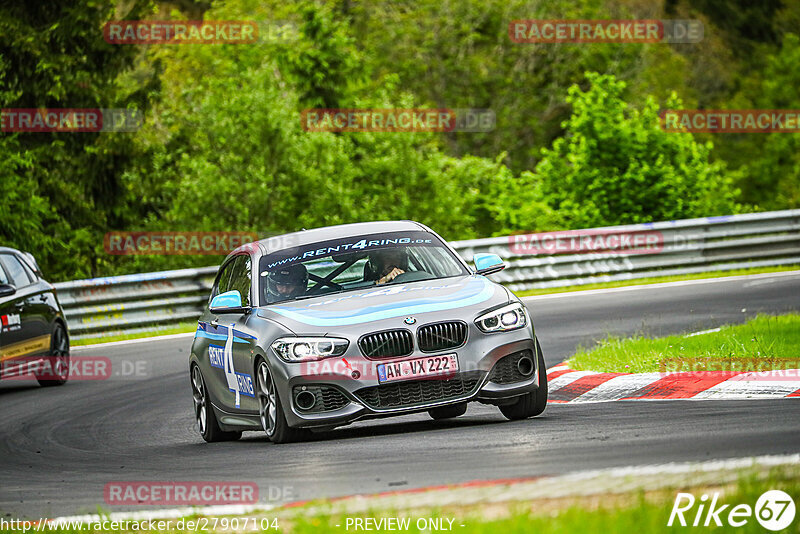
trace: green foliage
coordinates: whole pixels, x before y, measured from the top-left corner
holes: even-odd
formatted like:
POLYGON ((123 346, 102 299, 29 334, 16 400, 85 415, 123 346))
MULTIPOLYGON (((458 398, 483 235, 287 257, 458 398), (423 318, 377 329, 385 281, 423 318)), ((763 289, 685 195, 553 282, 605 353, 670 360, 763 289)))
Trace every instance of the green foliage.
MULTIPOLYGON (((109 134, 26 133, 3 139, 0 148, 0 181, 3 185, 0 216, 0 243, 13 245, 35 253, 43 269, 59 278, 89 276, 96 273, 93 259, 98 235, 108 224, 114 224, 116 211, 125 209, 118 194, 120 169, 133 158, 130 149, 109 134)), ((117 75, 127 68, 136 53, 135 49, 109 45, 102 38, 102 25, 113 16, 113 5, 101 2, 65 3, 19 2, 0 6, 0 108, 102 108, 125 107, 132 102, 118 99, 117 75)), ((148 8, 150 2, 143 0, 131 3, 129 16, 136 18, 148 8)))
MULTIPOLYGON (((589 19, 634 18, 625 7, 589 0, 578 2, 563 0, 532 3, 527 0, 423 0, 419 2, 360 2, 349 13, 361 46, 373 66, 375 80, 386 74, 397 74, 403 86, 426 101, 448 108, 491 108, 496 112, 498 126, 495 131, 483 134, 450 133, 446 137, 446 147, 456 155, 474 154, 494 160, 501 153, 505 153, 504 162, 515 172, 534 169, 541 148, 548 145, 562 133, 560 123, 569 116, 570 109, 564 100, 568 88, 587 70, 637 73, 650 71, 645 58, 648 49, 642 45, 626 43, 607 43, 600 46, 519 44, 511 41, 508 33, 510 21, 521 19, 589 19)), ((665 78, 675 85, 680 83, 673 74, 665 78)), ((659 68, 659 78, 669 71, 659 68)), ((668 58, 658 60, 670 66, 668 58)))
MULTIPOLYGON (((449 238, 478 237, 500 232, 505 222, 486 217, 511 195, 500 185, 514 183, 509 170, 502 164, 474 157, 459 159, 444 154, 434 133, 349 133, 305 132, 301 123, 301 111, 309 106, 347 105, 358 108, 408 108, 421 106, 414 95, 397 90, 397 77, 387 76, 382 87, 365 93, 358 91, 358 53, 344 36, 325 43, 326 66, 345 66, 351 82, 327 88, 327 75, 317 80, 302 68, 319 34, 333 35, 342 29, 324 8, 305 7, 303 15, 308 22, 291 43, 267 42, 252 48, 227 46, 183 47, 154 51, 151 61, 166 65, 162 77, 166 90, 152 112, 152 118, 138 136, 145 157, 142 165, 128 169, 123 178, 127 198, 147 202, 151 209, 137 229, 253 231, 263 236, 306 228, 366 220, 411 219, 426 223, 449 238)), ((106 258, 104 268, 131 270, 192 264, 195 258, 106 258)))
POLYGON ((355 39, 351 36, 347 25, 334 17, 329 10, 317 8, 308 3, 302 9, 299 30, 303 37, 295 41, 291 47, 284 47, 280 56, 284 71, 295 80, 296 87, 299 93, 299 103, 306 108, 336 108, 345 106, 352 87, 364 79, 364 60, 355 48, 355 39))
MULTIPOLYGON (((606 225, 627 224, 729 213, 735 211, 734 192, 721 164, 709 162, 710 143, 703 145, 696 142, 691 134, 666 132, 660 127, 657 104, 650 98, 641 111, 630 107, 622 98, 625 83, 610 75, 587 73, 590 88, 583 92, 577 84, 571 88, 567 100, 572 106, 573 114, 563 125, 566 131, 565 136, 555 141, 551 149, 542 150, 542 159, 536 170, 542 181, 543 195, 568 228, 585 228, 606 225)), ((681 102, 675 98, 667 105, 675 110, 681 108, 681 102)))
POLYGON ((0 219, 3 223, 0 230, 4 246, 37 248, 47 246, 49 241, 43 233, 42 222, 50 216, 47 201, 38 194, 36 183, 25 173, 25 169, 31 166, 31 157, 21 154, 15 137, 0 138, 0 154, 5 155, 0 160, 0 176, 4 177, 0 202, 0 219))
POLYGON ((217 257, 114 257, 102 251, 102 237, 108 230, 162 230, 253 231, 263 236, 309 227, 363 220, 410 218, 426 223, 451 239, 732 213, 739 209, 778 209, 798 206, 800 165, 795 134, 736 136, 664 133, 656 122, 659 108, 683 107, 800 107, 795 89, 800 81, 800 44, 788 31, 800 17, 796 0, 753 6, 737 1, 721 5, 672 0, 663 6, 591 0, 530 3, 526 0, 427 0, 412 2, 237 0, 165 2, 142 0, 109 3, 86 0, 70 3, 17 3, 0 7, 0 107, 132 107, 145 111, 145 127, 133 134, 0 134, 0 243, 33 251, 52 280, 219 263, 217 257), (704 42, 696 45, 632 44, 516 44, 508 38, 508 22, 515 19, 665 18, 702 18, 706 28, 704 42), (380 108, 403 107, 491 108, 497 115, 497 130, 486 133, 310 133, 301 128, 301 111, 317 107, 380 108), (262 22, 262 40, 252 45, 109 45, 102 38, 102 24, 113 18, 252 20, 262 22), (263 25, 292 21, 297 30, 288 39, 274 38, 263 25))
MULTIPOLYGON (((795 133, 751 134, 730 147, 741 154, 737 159, 743 158, 741 184, 743 201, 765 210, 781 209, 800 206, 800 136, 795 133)), ((800 95, 796 89, 800 84, 800 36, 788 32, 784 37, 781 49, 767 57, 762 79, 759 83, 745 89, 749 106, 759 109, 780 109, 795 110, 800 109, 800 95)))

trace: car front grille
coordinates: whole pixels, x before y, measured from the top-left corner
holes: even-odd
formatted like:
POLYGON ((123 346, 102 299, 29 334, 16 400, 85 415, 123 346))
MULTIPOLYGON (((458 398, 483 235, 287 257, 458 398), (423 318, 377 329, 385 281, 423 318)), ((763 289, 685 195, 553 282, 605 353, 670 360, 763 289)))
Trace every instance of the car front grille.
POLYGON ((524 381, 530 379, 532 375, 525 376, 518 370, 518 363, 520 359, 526 356, 533 358, 532 350, 524 350, 505 356, 498 360, 491 372, 489 377, 489 381, 499 384, 506 384, 524 381))
POLYGON ((383 358, 405 356, 410 354, 413 350, 413 335, 407 330, 391 330, 389 331, 379 332, 365 335, 358 341, 359 347, 364 355, 369 358, 383 358))
POLYGON ((459 321, 450 321, 430 324, 421 326, 417 333, 418 345, 421 351, 426 352, 431 352, 455 348, 459 347, 465 343, 467 334, 467 325, 459 321))
MULTIPOLYGON (((343 408, 350 402, 344 394, 335 387, 311 385, 306 387, 305 391, 312 393, 316 399, 315 405, 308 409, 297 408, 304 413, 318 413, 337 410, 343 408)), ((293 398, 295 398, 300 391, 303 391, 303 386, 295 386, 293 389, 293 398)))
POLYGON ((464 397, 475 391, 480 382, 481 372, 466 372, 449 379, 439 380, 432 379, 401 382, 363 388, 355 392, 356 396, 372 409, 380 409, 412 407, 429 403, 464 397))

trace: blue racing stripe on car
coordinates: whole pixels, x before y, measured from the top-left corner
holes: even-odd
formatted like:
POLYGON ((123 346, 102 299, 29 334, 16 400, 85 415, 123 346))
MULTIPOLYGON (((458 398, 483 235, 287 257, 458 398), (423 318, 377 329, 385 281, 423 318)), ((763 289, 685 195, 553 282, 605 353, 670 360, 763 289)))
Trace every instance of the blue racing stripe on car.
POLYGON ((464 307, 484 302, 492 297, 495 291, 495 285, 487 281, 473 281, 466 289, 438 299, 423 298, 410 303, 400 304, 394 303, 377 306, 359 308, 346 315, 344 311, 308 310, 299 311, 295 308, 281 307, 271 307, 273 311, 287 318, 313 326, 345 326, 406 315, 441 311, 464 307), (477 283, 483 286, 479 292, 475 293, 477 283))
MULTIPOLYGON (((195 338, 203 338, 220 341, 226 341, 228 336, 228 327, 222 326, 221 325, 217 326, 204 322, 199 322, 198 327, 196 331, 195 338)), ((249 340, 254 340, 256 337, 234 329, 234 342, 243 343, 249 343, 249 340)))

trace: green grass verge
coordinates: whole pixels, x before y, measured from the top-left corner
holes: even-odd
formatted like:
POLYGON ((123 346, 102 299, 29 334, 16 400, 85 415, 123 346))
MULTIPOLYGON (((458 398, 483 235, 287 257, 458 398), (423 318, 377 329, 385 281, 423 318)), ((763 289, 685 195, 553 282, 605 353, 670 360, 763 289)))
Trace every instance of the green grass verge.
POLYGON ((197 328, 197 322, 186 322, 173 327, 161 329, 155 327, 151 330, 134 333, 122 333, 115 335, 107 336, 103 337, 87 338, 76 340, 71 340, 71 346, 81 346, 135 339, 145 338, 149 337, 194 332, 197 328))
POLYGON ((715 271, 692 274, 643 278, 610 282, 606 282, 551 288, 534 289, 515 292, 517 296, 522 297, 598 289, 621 287, 679 281, 715 278, 744 275, 791 271, 800 269, 800 265, 781 266, 743 269, 727 271, 715 271))
MULTIPOLYGON (((300 507, 283 508, 239 516, 239 526, 242 520, 277 526, 264 531, 297 534, 334 534, 365 531, 354 527, 353 522, 356 518, 377 521, 383 518, 408 519, 409 528, 395 530, 414 533, 435 531, 419 529, 417 521, 429 519, 442 521, 445 526, 452 525, 449 531, 465 534, 506 534, 538 532, 545 534, 571 534, 589 532, 601 532, 607 534, 628 533, 720 532, 757 533, 767 532, 753 515, 760 496, 770 490, 781 490, 796 500, 800 492, 800 472, 795 464, 769 468, 748 468, 739 470, 729 482, 682 483, 649 490, 578 492, 567 496, 527 499, 518 495, 510 500, 496 499, 493 492, 480 504, 435 506, 403 509, 387 509, 365 508, 356 500, 349 500, 356 509, 333 511, 337 501, 316 501, 300 507), (668 523, 678 492, 691 493, 695 499, 694 505, 683 515, 689 526, 694 521, 700 504, 704 503, 700 524, 705 521, 710 502, 717 493, 716 509, 728 505, 719 517, 723 527, 682 527, 676 522, 670 527, 668 523), (728 514, 736 505, 747 505, 752 511, 744 526, 733 528, 728 523, 728 514), (708 500, 701 500, 702 495, 708 495, 708 500)), ((205 532, 253 532, 261 529, 231 527, 236 516, 226 516, 226 523, 220 515, 215 522, 210 516, 205 532)), ((75 529, 52 527, 41 531, 69 533, 92 532, 91 528, 75 529)), ((783 532, 800 532, 800 509, 795 518, 783 532)), ((145 527, 131 530, 105 529, 101 532, 158 532, 145 527)), ((160 532, 196 532, 187 528, 175 529, 178 520, 173 519, 170 527, 160 532)), ((205 516, 191 515, 183 519, 196 520, 205 516)), ((770 502, 769 509, 780 510, 775 502, 770 502)), ((4 529, 10 532, 22 532, 22 530, 4 529)))
MULTIPOLYGON (((377 519, 388 517, 406 517, 411 518, 409 532, 420 532, 415 523, 420 518, 453 518, 452 531, 465 534, 525 534, 533 532, 549 534, 604 533, 673 533, 677 531, 699 532, 704 531, 748 533, 767 532, 752 515, 744 526, 735 528, 727 524, 727 514, 735 505, 744 504, 754 508, 759 497, 767 490, 782 490, 796 499, 800 492, 800 477, 775 468, 767 478, 743 476, 738 483, 716 487, 705 486, 645 492, 641 491, 619 494, 603 494, 580 498, 539 500, 530 502, 509 503, 503 508, 488 503, 459 513, 459 509, 429 510, 418 510, 413 513, 377 511, 371 513, 304 518, 293 521, 287 532, 294 534, 329 534, 355 531, 353 525, 345 531, 346 517, 371 517, 377 519), (694 507, 683 514, 689 526, 694 520, 702 494, 713 496, 714 491, 721 493, 716 508, 729 504, 720 517, 722 528, 681 526, 675 521, 671 527, 666 526, 678 491, 692 493, 696 499, 694 507)), ((784 532, 800 532, 800 518, 796 518, 784 532)), ((707 515, 702 513, 701 524, 707 515)))
POLYGON ((577 370, 587 370, 603 372, 655 372, 667 370, 725 370, 729 368, 736 370, 758 370, 796 368, 785 364, 800 361, 800 313, 776 316, 761 315, 741 325, 722 326, 719 331, 693 335, 679 335, 656 338, 639 336, 630 338, 610 337, 600 342, 597 347, 590 349, 581 348, 569 361, 570 367, 577 370), (665 360, 672 362, 681 361, 689 362, 692 368, 661 367, 665 360), (703 359, 709 360, 707 368, 703 367, 703 359), (759 365, 758 369, 752 369, 753 361, 759 365))

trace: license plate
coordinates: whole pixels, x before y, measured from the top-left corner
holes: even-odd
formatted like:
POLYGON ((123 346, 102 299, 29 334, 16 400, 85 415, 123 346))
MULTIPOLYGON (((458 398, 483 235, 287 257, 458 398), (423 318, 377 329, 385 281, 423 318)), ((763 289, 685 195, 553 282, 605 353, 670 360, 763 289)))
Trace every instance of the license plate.
POLYGON ((458 370, 458 361, 456 354, 434 356, 377 365, 378 379, 380 383, 424 377, 441 376, 447 376, 455 374, 458 370))

